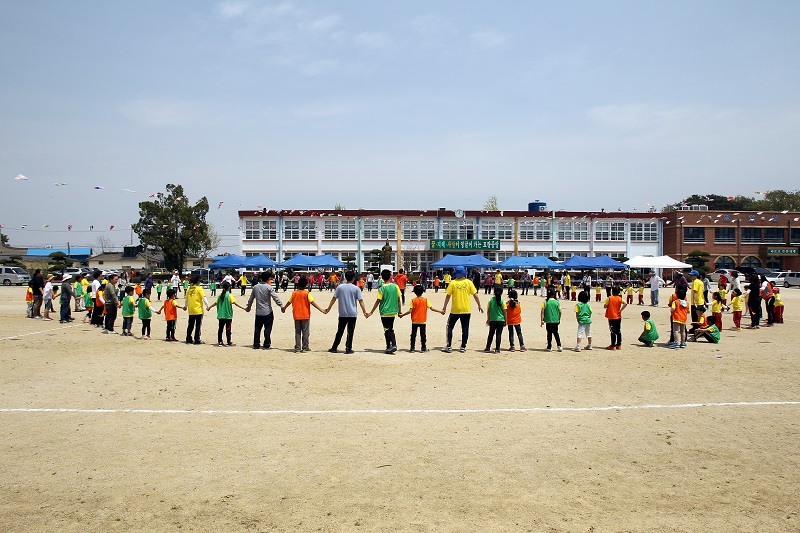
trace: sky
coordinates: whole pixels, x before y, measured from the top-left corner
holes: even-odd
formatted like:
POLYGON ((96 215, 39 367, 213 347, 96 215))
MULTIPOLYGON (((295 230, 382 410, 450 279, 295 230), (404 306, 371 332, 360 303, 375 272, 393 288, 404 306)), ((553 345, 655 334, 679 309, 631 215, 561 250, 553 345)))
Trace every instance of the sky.
POLYGON ((136 240, 128 228, 138 220, 138 204, 170 183, 182 184, 191 201, 206 195, 211 206, 208 219, 223 237, 220 251, 238 251, 238 210, 262 206, 277 209, 332 209, 336 203, 351 209, 481 209, 490 195, 496 195, 500 209, 523 210, 536 199, 559 211, 630 210, 674 203, 693 193, 754 196, 754 191, 797 188, 800 178, 800 2, 688 1, 661 2, 417 1, 392 2, 139 0, 134 2, 32 0, 0 3, 0 184, 0 222, 12 245, 93 246, 102 235, 118 247, 136 240))

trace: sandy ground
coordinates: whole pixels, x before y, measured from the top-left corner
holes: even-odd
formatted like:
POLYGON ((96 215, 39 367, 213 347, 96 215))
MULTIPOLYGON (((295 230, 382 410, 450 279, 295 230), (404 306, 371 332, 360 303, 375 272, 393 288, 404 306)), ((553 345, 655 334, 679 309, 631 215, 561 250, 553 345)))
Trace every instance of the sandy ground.
MULTIPOLYGON (((386 356, 378 316, 357 321, 355 355, 328 354, 337 314, 312 316, 311 353, 294 354, 291 315, 277 316, 272 351, 250 349, 253 315, 235 310, 234 348, 215 347, 216 319, 206 316, 203 347, 102 335, 90 326, 24 319, 23 288, 0 288, 0 531, 800 531, 800 364, 796 340, 800 290, 784 290, 787 322, 770 330, 724 332, 721 345, 695 343, 680 351, 636 346, 643 309, 652 310, 663 339, 668 322, 667 308, 629 307, 624 314, 622 351, 544 352, 544 331, 538 324, 540 297, 522 297, 527 353, 482 354, 487 329, 475 311, 467 353, 408 353, 409 316, 397 322, 400 352, 386 356)), ((444 316, 429 316, 429 346, 438 349, 444 344, 444 316)), ((595 303, 595 345, 606 346, 610 337, 600 305, 595 303)), ((561 327, 565 348, 574 346, 575 320, 569 303, 561 327)), ((154 318, 154 340, 163 337, 163 317, 154 318)), ((186 330, 186 315, 179 314, 178 337, 186 330)), ((428 295, 436 307, 444 300, 443 292, 428 295)), ((314 293, 326 305, 331 293, 314 293)), ((363 293, 370 308, 375 293, 363 293)))

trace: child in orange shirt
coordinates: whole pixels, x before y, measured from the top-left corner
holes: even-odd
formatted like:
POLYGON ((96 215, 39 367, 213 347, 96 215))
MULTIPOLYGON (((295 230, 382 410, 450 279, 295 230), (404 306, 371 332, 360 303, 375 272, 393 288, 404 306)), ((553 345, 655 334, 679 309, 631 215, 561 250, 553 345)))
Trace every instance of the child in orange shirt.
POLYGON ((441 284, 441 282, 438 276, 435 276, 433 283, 434 287, 436 293, 438 293, 439 288, 441 284))
POLYGON ((604 307, 606 309, 605 316, 608 320, 611 333, 611 344, 606 348, 609 350, 620 350, 622 340, 621 327, 622 312, 628 304, 623 302, 620 293, 620 287, 615 285, 612 289, 612 295, 605 300, 604 307))
POLYGON ((307 289, 308 281, 305 276, 301 276, 297 284, 297 287, 281 309, 284 314, 289 305, 293 305, 293 316, 295 324, 295 352, 303 352, 310 351, 309 343, 310 329, 310 307, 312 306, 324 314, 328 312, 319 307, 307 289))
POLYGON ((670 300, 672 333, 672 342, 667 346, 673 349, 686 347, 687 334, 686 323, 688 318, 689 308, 686 298, 686 289, 680 286, 670 300))
MULTIPOLYGON (((508 294, 508 299, 505 303, 504 307, 510 345, 510 351, 515 352, 514 335, 515 331, 520 345, 520 351, 523 352, 527 351, 521 331, 521 323, 522 319, 521 312, 521 304, 518 300, 518 293, 513 289, 509 289, 508 294)), ((575 288, 573 285, 573 292, 575 288)))
POLYGON ((428 352, 426 344, 427 339, 426 334, 427 310, 430 309, 443 315, 446 313, 443 309, 437 309, 433 308, 429 300, 422 296, 424 289, 421 285, 415 285, 413 289, 416 298, 412 299, 411 306, 409 310, 398 315, 398 318, 411 314, 412 327, 410 339, 410 352, 415 352, 415 347, 417 332, 419 331, 421 346, 421 352, 428 352))
POLYGON ((178 305, 176 300, 177 290, 178 289, 172 288, 167 290, 166 294, 166 298, 161 308, 155 313, 160 314, 164 311, 166 322, 166 341, 171 342, 176 342, 175 334, 177 318, 177 309, 180 308, 186 311, 188 307, 184 306, 182 307, 178 305))

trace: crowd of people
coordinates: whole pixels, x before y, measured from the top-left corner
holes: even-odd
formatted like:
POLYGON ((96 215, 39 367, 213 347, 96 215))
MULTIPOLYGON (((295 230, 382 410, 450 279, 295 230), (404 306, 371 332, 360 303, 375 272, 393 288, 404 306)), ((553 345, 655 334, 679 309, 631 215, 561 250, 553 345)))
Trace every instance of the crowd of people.
MULTIPOLYGON (((572 300, 577 328, 575 351, 592 350, 592 308, 589 303, 592 287, 599 302, 604 291, 603 309, 610 335, 609 351, 622 348, 622 315, 638 293, 637 305, 644 306, 644 292, 649 286, 651 307, 660 307, 660 288, 671 285, 674 290, 668 301, 670 327, 668 348, 685 348, 689 339, 719 343, 724 312, 730 312, 734 331, 742 330, 742 316, 749 316, 751 330, 782 323, 784 307, 780 293, 766 278, 754 274, 744 284, 736 271, 729 280, 724 274, 718 279, 717 290, 712 292, 709 279, 696 270, 678 272, 668 283, 654 273, 636 280, 594 279, 586 272, 573 281, 568 273, 521 274, 505 277, 498 271, 482 275, 475 269, 470 276, 465 268, 460 266, 439 276, 411 280, 402 269, 395 273, 384 269, 376 281, 372 272, 358 277, 353 271, 343 272, 343 281, 338 274, 293 275, 293 290, 284 304, 277 290, 288 291, 289 278, 286 272, 277 276, 271 271, 261 272, 255 280, 229 273, 208 281, 209 296, 198 275, 184 280, 175 272, 170 279, 154 281, 151 276, 132 284, 115 273, 105 276, 98 270, 87 278, 80 274, 55 282, 53 275, 35 271, 26 294, 28 318, 53 321, 54 299, 60 298, 60 323, 73 322, 72 311, 86 314, 83 320, 107 334, 117 334, 115 323, 121 313, 121 335, 132 336, 135 317, 141 322, 141 340, 150 340, 153 314, 165 315, 165 341, 175 342, 179 309, 187 313, 186 344, 204 344, 201 333, 204 313, 215 308, 218 322, 217 345, 232 346, 233 307, 255 312, 253 349, 272 349, 273 304, 285 314, 290 306, 295 328, 295 352, 309 351, 311 308, 327 315, 337 303, 339 322, 330 352, 337 352, 345 334, 344 353, 353 353, 353 337, 359 310, 367 320, 377 311, 383 327, 386 354, 398 351, 394 320, 411 315, 410 350, 428 351, 426 326, 428 310, 445 315, 447 311, 445 352, 452 352, 455 327, 459 324, 462 338, 455 348, 464 353, 467 348, 473 300, 481 314, 485 308, 477 294, 481 285, 491 297, 485 304, 487 335, 484 351, 500 353, 504 330, 508 332, 509 351, 527 351, 522 330, 522 297, 531 288, 544 298, 539 307, 540 326, 546 330, 546 350, 564 351, 559 329, 563 316, 561 300, 572 300), (434 309, 424 293, 431 287, 437 292, 441 286, 446 294, 442 309, 434 309), (326 308, 318 304, 312 293, 313 288, 334 292, 326 308), (362 298, 364 290, 377 292, 373 307, 368 311, 362 298), (236 286, 244 297, 247 286, 252 286, 246 305, 238 303, 232 292, 236 286), (166 296, 159 309, 153 309, 152 292, 160 302, 163 291, 166 296), (407 286, 412 285, 413 295, 405 312, 407 286)), ((643 327, 637 341, 651 348, 660 337, 649 309, 640 312, 643 327)))

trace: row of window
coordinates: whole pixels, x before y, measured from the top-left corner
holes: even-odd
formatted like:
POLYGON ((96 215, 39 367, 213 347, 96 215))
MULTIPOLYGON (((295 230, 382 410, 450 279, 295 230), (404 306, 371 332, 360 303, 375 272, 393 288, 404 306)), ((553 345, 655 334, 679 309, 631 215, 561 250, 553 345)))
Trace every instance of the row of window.
MULTIPOLYGON (((482 224, 480 234, 476 237, 475 223, 471 221, 455 221, 442 223, 442 239, 489 239, 512 240, 514 236, 513 221, 487 221, 482 224)), ((365 219, 362 223, 362 240, 395 240, 397 236, 397 226, 395 220, 365 219)), ((317 240, 319 226, 316 220, 285 220, 282 239, 289 240, 317 240)), ((346 220, 324 220, 321 235, 327 240, 353 240, 357 238, 356 219, 346 220)), ((589 241, 589 221, 556 221, 556 235, 558 241, 589 241)), ((436 238, 436 221, 406 220, 402 222, 402 239, 407 240, 430 240, 436 238)), ((277 220, 245 220, 244 235, 247 240, 277 240, 277 220)), ((552 225, 550 221, 519 221, 519 240, 552 240, 552 225)), ((594 238, 598 241, 626 241, 626 222, 602 222, 595 223, 594 238)), ((658 240, 657 222, 630 222, 630 240, 636 242, 653 242, 658 240)), ((686 228, 700 230, 704 228, 686 228)))
MULTIPOLYGON (((765 243, 786 244, 786 228, 741 228, 741 243, 765 243)), ((732 244, 737 242, 736 237, 736 228, 732 227, 724 227, 722 228, 714 228, 714 242, 721 244, 732 244)), ((689 243, 706 243, 706 228, 698 227, 684 227, 684 242, 689 243)), ((791 242, 800 242, 800 228, 792 228, 790 236, 791 242)))

